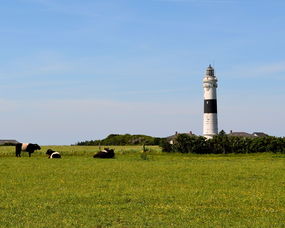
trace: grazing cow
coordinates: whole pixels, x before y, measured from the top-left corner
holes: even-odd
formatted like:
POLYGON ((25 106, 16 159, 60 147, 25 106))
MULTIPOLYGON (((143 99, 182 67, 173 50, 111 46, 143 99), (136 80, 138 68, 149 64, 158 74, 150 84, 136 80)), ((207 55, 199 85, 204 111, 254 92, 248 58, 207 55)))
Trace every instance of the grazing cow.
POLYGON ((36 150, 41 150, 41 148, 38 144, 26 143, 17 143, 16 146, 16 157, 21 157, 21 151, 27 152, 29 153, 29 157, 31 157, 31 153, 32 153, 36 150))
POLYGON ((55 158, 61 158, 61 156, 59 152, 55 151, 51 150, 53 149, 48 149, 46 153, 46 154, 50 156, 47 158, 52 158, 50 159, 55 158))
POLYGON ((104 148, 104 150, 102 150, 97 153, 92 157, 94 158, 114 158, 115 154, 114 151, 114 149, 104 148))

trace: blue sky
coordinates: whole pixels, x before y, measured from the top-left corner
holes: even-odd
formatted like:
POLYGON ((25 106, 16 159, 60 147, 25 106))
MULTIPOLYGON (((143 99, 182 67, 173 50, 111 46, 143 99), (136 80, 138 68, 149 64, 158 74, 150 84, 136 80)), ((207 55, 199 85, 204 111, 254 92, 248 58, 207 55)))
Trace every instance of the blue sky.
POLYGON ((9 138, 24 142, 35 142, 47 145, 70 144, 85 140, 105 138, 110 133, 146 134, 163 137, 179 132, 192 131, 197 134, 202 134, 203 100, 202 79, 208 64, 214 65, 219 82, 218 93, 219 129, 250 132, 261 131, 278 136, 284 136, 285 125, 283 120, 285 111, 284 101, 285 49, 285 16, 284 12, 285 1, 280 0, 80 0, 13 0, 0 2, 0 132, 0 139, 9 138))

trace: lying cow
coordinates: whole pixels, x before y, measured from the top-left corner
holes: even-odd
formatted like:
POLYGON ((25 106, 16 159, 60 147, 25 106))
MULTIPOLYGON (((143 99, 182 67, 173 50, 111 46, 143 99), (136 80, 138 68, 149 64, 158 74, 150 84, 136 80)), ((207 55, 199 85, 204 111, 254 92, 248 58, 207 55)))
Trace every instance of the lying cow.
POLYGON ((50 159, 55 158, 61 158, 61 156, 59 152, 55 151, 51 150, 53 149, 48 149, 46 153, 46 154, 50 156, 47 158, 52 158, 50 159))
POLYGON ((94 158, 113 158, 115 156, 114 149, 104 148, 104 150, 102 150, 97 153, 92 157, 94 158))
POLYGON ((22 151, 27 152, 29 153, 29 157, 31 157, 31 153, 32 153, 36 150, 41 150, 41 148, 38 144, 26 143, 17 143, 16 146, 16 157, 21 157, 21 153, 22 151))

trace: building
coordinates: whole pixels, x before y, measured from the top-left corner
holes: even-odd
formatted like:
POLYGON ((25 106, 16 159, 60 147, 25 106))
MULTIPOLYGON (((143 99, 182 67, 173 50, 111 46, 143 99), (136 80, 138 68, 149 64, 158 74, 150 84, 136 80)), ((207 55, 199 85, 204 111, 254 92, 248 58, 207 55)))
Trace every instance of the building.
POLYGON ((183 134, 185 134, 190 136, 194 136, 196 135, 191 132, 193 131, 191 131, 187 133, 178 133, 176 130, 175 134, 168 137, 167 136, 167 140, 170 144, 174 144, 178 135, 183 134))
POLYGON ((15 140, 5 139, 4 140, 0 140, 0 145, 14 145, 18 143, 19 143, 19 142, 15 140))
POLYGON ((235 136, 239 137, 252 138, 261 137, 265 137, 269 136, 268 134, 261 132, 254 132, 251 134, 252 133, 242 132, 233 132, 232 129, 228 135, 229 136, 235 136))
POLYGON ((214 71, 214 69, 210 64, 206 71, 206 73, 203 80, 204 96, 204 104, 203 133, 204 137, 208 138, 208 139, 213 137, 213 136, 218 134, 218 127, 217 106, 217 98, 216 94, 217 82, 218 81, 216 77, 214 71))

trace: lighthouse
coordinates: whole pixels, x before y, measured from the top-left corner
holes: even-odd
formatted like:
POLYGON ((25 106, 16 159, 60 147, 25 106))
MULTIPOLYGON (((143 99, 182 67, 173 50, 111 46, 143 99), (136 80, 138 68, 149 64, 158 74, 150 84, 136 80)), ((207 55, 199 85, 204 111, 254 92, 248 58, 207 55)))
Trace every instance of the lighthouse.
POLYGON ((217 83, 217 79, 214 72, 214 69, 210 64, 206 71, 206 75, 205 75, 203 80, 204 96, 204 110, 203 131, 203 135, 208 139, 213 138, 214 135, 218 134, 218 128, 217 107, 217 98, 216 93, 217 83))

